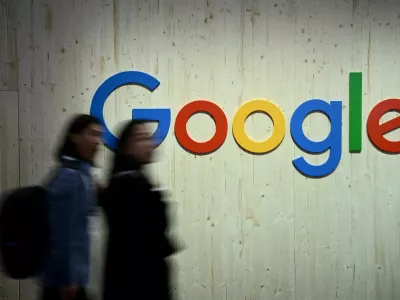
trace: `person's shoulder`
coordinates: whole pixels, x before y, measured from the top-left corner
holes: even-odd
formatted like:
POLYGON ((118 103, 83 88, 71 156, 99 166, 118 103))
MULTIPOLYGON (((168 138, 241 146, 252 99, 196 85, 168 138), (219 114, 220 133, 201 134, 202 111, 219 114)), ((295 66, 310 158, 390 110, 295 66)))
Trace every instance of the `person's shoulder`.
POLYGON ((112 178, 111 179, 112 182, 137 182, 143 180, 145 180, 145 178, 141 172, 140 171, 132 170, 130 171, 126 171, 120 172, 113 174, 112 178))
POLYGON ((120 188, 126 188, 130 189, 133 188, 137 188, 141 186, 145 186, 147 181, 144 175, 139 171, 131 170, 133 171, 127 171, 116 173, 112 176, 110 183, 110 186, 112 186, 120 188))
POLYGON ((112 175, 112 178, 115 179, 125 179, 136 178, 140 176, 141 175, 139 171, 133 170, 128 170, 130 171, 126 171, 118 172, 112 175))
POLYGON ((51 181, 49 185, 49 186, 50 191, 63 192, 61 191, 69 190, 72 188, 79 186, 81 180, 80 171, 76 169, 64 167, 61 167, 56 170, 55 175, 51 181))
POLYGON ((72 181, 76 181, 79 179, 82 172, 78 169, 67 167, 61 166, 63 167, 60 167, 57 174, 60 179, 68 180, 72 181))

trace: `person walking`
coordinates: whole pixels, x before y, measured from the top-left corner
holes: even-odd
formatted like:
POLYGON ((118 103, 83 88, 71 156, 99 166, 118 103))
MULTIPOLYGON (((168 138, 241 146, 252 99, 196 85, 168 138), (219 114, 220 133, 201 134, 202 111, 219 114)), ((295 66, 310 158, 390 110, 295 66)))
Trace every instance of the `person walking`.
POLYGON ((96 118, 88 115, 77 115, 71 121, 56 156, 60 166, 57 170, 47 186, 46 204, 48 213, 48 223, 49 235, 45 258, 41 274, 42 295, 41 300, 86 300, 87 296, 85 288, 88 284, 89 278, 89 246, 88 217, 96 205, 96 189, 95 184, 91 177, 90 172, 96 152, 101 142, 102 127, 96 118))
POLYGON ((103 300, 127 299, 143 299, 166 300, 171 299, 169 281, 169 268, 165 259, 176 251, 166 236, 168 225, 166 214, 166 205, 163 201, 163 195, 151 182, 149 176, 144 172, 143 167, 152 162, 154 146, 146 121, 140 120, 132 120, 123 130, 120 136, 108 185, 103 206, 107 220, 109 232, 104 272, 103 300))

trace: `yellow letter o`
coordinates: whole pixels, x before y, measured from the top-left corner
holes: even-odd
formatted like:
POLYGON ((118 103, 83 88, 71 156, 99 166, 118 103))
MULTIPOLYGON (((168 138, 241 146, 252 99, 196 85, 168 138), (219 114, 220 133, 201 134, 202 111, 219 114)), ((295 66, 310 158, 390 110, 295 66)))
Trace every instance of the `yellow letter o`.
POLYGON ((236 141, 242 148, 252 153, 266 153, 271 151, 278 147, 283 140, 285 135, 286 127, 285 118, 281 110, 276 105, 269 101, 265 100, 255 100, 246 103, 239 108, 235 115, 233 122, 233 134, 236 141), (271 118, 274 125, 273 133, 267 140, 260 142, 256 142, 248 137, 245 131, 245 121, 250 115, 257 112, 262 112, 266 114, 271 118))

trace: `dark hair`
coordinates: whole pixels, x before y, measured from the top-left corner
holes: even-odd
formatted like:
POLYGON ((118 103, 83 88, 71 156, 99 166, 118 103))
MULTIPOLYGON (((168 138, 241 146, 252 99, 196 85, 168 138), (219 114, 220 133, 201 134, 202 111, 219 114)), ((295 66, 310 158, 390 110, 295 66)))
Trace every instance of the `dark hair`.
POLYGON ((63 156, 69 156, 77 159, 81 159, 81 155, 78 152, 74 143, 71 139, 71 135, 76 134, 80 134, 91 125, 101 125, 98 119, 90 115, 83 114, 79 114, 72 118, 68 126, 65 134, 64 139, 60 146, 57 150, 55 155, 57 160, 60 161, 63 156))
POLYGON ((110 175, 111 179, 112 175, 126 168, 140 168, 140 163, 136 162, 135 158, 125 154, 124 150, 128 144, 130 139, 132 135, 132 132, 137 126, 149 123, 150 121, 139 119, 133 119, 124 126, 121 131, 116 149, 114 151, 114 159, 113 164, 110 175))
POLYGON ((137 126, 149 123, 150 121, 145 120, 141 119, 134 119, 124 126, 119 137, 119 139, 117 147, 115 150, 115 154, 117 155, 121 155, 128 142, 130 137, 131 137, 133 129, 137 126))

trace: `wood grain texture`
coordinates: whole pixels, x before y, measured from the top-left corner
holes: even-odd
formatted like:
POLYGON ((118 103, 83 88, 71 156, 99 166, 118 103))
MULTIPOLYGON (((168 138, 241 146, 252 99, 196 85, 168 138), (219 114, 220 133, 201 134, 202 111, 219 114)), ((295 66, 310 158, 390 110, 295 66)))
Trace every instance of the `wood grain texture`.
POLYGON ((18 25, 17 24, 17 2, 13 0, 1 0, 0 3, 0 29, 16 30, 18 25))
MULTIPOLYGON (((0 194, 15 188, 19 185, 19 154, 18 131, 18 93, 13 91, 0 91, 0 194)), ((0 272, 0 299, 15 300, 19 300, 19 281, 9 279, 0 272)))
POLYGON ((0 30, 0 87, 0 91, 17 91, 18 87, 18 72, 17 43, 17 30, 0 30))
POLYGON ((17 53, 16 10, 16 1, 1 0, 0 3, 0 91, 7 90, 17 91, 18 87, 18 57, 17 53))
MULTIPOLYGON (((231 126, 236 109, 249 99, 270 99, 284 111, 288 128, 291 115, 298 105, 311 98, 343 101, 343 150, 341 164, 332 175, 322 179, 309 179, 299 174, 292 165, 292 159, 302 155, 311 163, 322 163, 329 157, 327 153, 316 156, 305 154, 294 145, 289 130, 280 148, 266 155, 255 156, 241 150, 229 131, 225 144, 215 153, 205 156, 195 156, 184 151, 174 139, 172 123, 168 137, 157 151, 159 161, 150 170, 156 180, 169 189, 176 234, 183 239, 187 249, 173 259, 177 299, 203 300, 208 299, 342 299, 371 300, 400 298, 399 222, 400 196, 396 167, 399 157, 380 153, 371 145, 364 129, 362 153, 351 155, 348 150, 348 81, 350 71, 363 71, 363 120, 364 124, 372 107, 383 99, 400 96, 398 85, 400 40, 400 3, 395 0, 380 1, 266 0, 162 0, 37 1, 17 0, 17 11, 19 64, 18 69, 18 89, 20 101, 21 184, 39 182, 52 164, 52 152, 65 121, 74 113, 88 112, 94 92, 105 79, 119 71, 136 70, 147 72, 162 81, 160 87, 152 94, 139 87, 122 87, 112 94, 105 107, 106 122, 114 131, 117 123, 130 118, 132 107, 171 107, 173 119, 184 104, 196 99, 208 99, 223 107, 231 126)), ((304 133, 313 140, 322 140, 329 133, 329 123, 323 115, 313 114, 303 124, 304 133)), ((271 120, 256 113, 246 121, 246 132, 255 139, 265 139, 273 129, 271 120)), ((215 125, 207 116, 196 115, 188 123, 188 131, 195 139, 204 140, 212 137, 215 125)), ((103 148, 98 158, 100 169, 96 171, 103 178, 109 167, 110 152, 103 148)), ((21 300, 32 299, 31 283, 22 283, 21 300)), ((394 140, 399 140, 399 132, 387 135, 394 140)))

